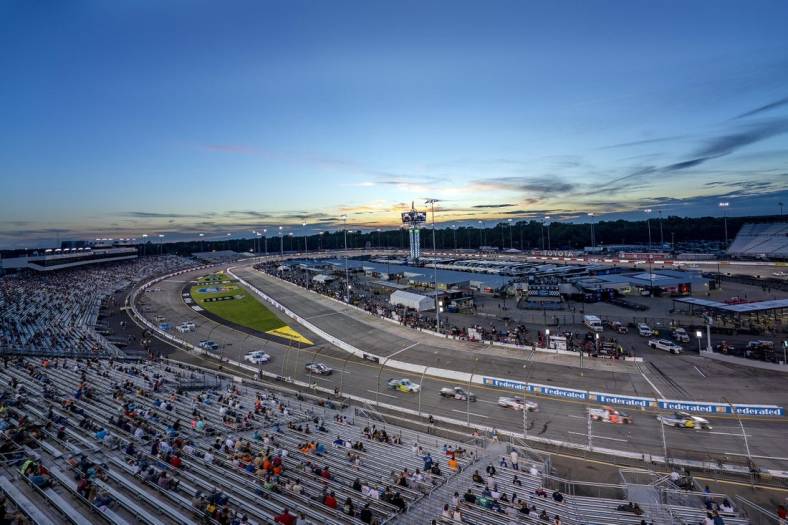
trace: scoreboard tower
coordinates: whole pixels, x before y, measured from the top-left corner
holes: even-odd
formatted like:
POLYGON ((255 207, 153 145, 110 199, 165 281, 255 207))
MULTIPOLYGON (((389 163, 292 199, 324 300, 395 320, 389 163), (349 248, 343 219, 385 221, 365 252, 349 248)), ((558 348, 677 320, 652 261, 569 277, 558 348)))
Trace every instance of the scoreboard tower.
POLYGON ((401 214, 403 227, 407 227, 409 234, 409 246, 410 250, 409 257, 409 261, 414 264, 418 263, 420 256, 420 230, 427 218, 426 212, 416 211, 413 202, 410 210, 401 214))

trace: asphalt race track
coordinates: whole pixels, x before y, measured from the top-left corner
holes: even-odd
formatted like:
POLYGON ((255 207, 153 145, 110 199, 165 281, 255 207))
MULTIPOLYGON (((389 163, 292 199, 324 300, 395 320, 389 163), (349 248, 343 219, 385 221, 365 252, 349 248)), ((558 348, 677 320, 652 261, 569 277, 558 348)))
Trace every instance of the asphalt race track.
MULTIPOLYGON (((492 376, 620 394, 660 396, 670 399, 788 405, 784 374, 729 365, 694 356, 659 355, 642 364, 587 359, 582 370, 575 358, 534 353, 532 358, 519 351, 444 340, 361 314, 353 309, 253 270, 250 263, 232 266, 233 272, 328 333, 366 351, 383 356, 396 356, 397 360, 492 376)), ((247 351, 264 350, 272 356, 272 362, 261 366, 269 371, 375 400, 420 411, 424 415, 440 415, 496 428, 523 432, 523 413, 497 406, 499 395, 515 395, 504 390, 477 385, 470 389, 479 396, 475 403, 440 398, 438 390, 452 382, 393 370, 351 356, 300 326, 298 330, 317 344, 306 349, 270 341, 215 322, 194 311, 182 299, 183 284, 207 273, 203 269, 158 282, 159 291, 139 295, 140 311, 153 322, 158 314, 174 325, 187 320, 195 320, 197 331, 177 335, 196 345, 201 338, 218 342, 225 357, 240 360, 247 351), (421 395, 386 389, 386 379, 405 377, 423 385, 421 395), (305 362, 320 361, 335 369, 332 376, 311 376, 304 369, 305 362)), ((655 417, 658 412, 628 410, 635 421, 630 425, 591 423, 592 445, 646 454, 663 455, 663 429, 669 457, 744 463, 748 453, 761 468, 788 470, 788 418, 715 416, 710 418, 713 428, 710 432, 660 426, 655 417), (746 431, 746 446, 740 422, 746 431)), ((539 411, 527 413, 527 434, 568 442, 588 443, 587 402, 528 395, 539 403, 539 411)))

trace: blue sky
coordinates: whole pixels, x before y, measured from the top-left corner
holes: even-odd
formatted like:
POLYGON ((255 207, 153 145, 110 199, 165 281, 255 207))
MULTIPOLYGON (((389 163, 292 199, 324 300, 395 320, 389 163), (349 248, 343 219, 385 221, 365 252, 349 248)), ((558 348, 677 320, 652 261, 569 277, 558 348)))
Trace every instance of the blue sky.
POLYGON ((508 2, 122 1, 44 2, 10 1, 0 4, 0 171, 3 189, 0 210, 0 246, 35 246, 59 238, 123 237, 165 232, 169 235, 240 233, 281 224, 297 231, 305 220, 310 231, 335 228, 342 213, 358 228, 395 225, 401 208, 429 197, 441 198, 439 221, 455 223, 550 216, 555 220, 583 220, 590 211, 603 218, 642 217, 644 208, 685 216, 716 214, 719 200, 730 201, 729 214, 776 214, 788 191, 788 2, 668 2, 648 1, 508 2))

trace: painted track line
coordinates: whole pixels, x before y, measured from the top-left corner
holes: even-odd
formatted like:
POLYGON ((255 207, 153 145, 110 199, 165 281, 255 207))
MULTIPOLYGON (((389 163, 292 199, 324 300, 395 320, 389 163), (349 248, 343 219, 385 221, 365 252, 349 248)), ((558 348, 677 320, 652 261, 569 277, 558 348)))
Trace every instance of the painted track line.
POLYGON ((638 366, 638 370, 639 370, 642 376, 646 381, 658 395, 660 399, 665 399, 665 397, 648 377, 640 366, 638 366))
POLYGON ((468 412, 456 409, 452 409, 452 412, 454 412, 462 414, 470 414, 470 416, 481 418, 489 419, 489 416, 478 414, 472 412, 468 412))
POLYGON ((391 398, 398 399, 398 396, 396 396, 382 392, 378 392, 370 390, 367 390, 367 392, 375 394, 379 394, 379 395, 391 398))
MULTIPOLYGON (((595 435, 592 434, 592 439, 603 439, 622 442, 628 442, 628 440, 626 439, 610 437, 595 435)), ((582 436, 587 436, 587 434, 578 432, 569 431, 568 433, 570 434, 582 436)))
POLYGON ((385 358, 389 359, 397 355, 402 352, 412 348, 420 344, 419 342, 416 342, 397 351, 393 353, 388 356, 385 358))

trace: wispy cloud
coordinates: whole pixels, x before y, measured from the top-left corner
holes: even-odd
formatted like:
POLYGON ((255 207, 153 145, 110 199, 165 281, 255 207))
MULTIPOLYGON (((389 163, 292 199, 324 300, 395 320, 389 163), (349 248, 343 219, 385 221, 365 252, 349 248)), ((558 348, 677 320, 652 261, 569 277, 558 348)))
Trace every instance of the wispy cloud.
POLYGON ((499 204, 480 204, 472 206, 473 208, 490 209, 505 208, 509 207, 516 206, 516 204, 506 203, 503 203, 499 204))
POLYGON ((734 119, 739 119, 757 115, 761 113, 770 111, 777 108, 788 105, 788 97, 785 97, 772 102, 751 110, 734 117, 734 119))

